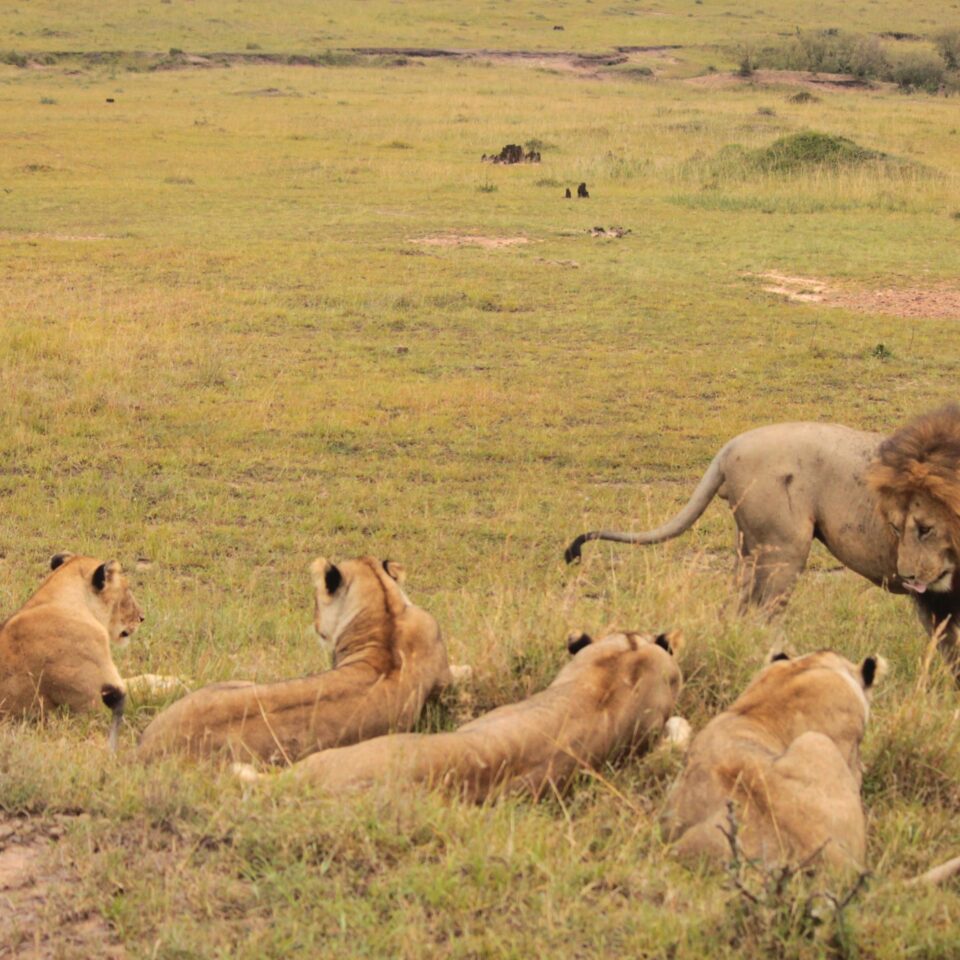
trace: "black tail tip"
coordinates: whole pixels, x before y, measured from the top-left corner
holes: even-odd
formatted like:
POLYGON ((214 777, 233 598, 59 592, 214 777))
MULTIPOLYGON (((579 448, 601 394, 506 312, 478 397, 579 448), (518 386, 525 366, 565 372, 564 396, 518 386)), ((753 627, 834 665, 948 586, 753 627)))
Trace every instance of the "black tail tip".
POLYGON ((568 565, 581 559, 581 548, 586 538, 581 536, 575 539, 566 549, 564 553, 564 557, 565 561, 568 565))

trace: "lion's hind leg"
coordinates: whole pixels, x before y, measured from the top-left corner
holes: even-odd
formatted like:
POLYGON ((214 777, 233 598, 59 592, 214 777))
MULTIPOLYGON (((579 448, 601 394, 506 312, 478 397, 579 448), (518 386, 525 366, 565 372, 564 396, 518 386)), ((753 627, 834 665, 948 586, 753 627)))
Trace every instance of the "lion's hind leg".
POLYGON ((789 514, 783 518, 764 517, 761 522, 753 523, 748 515, 738 511, 735 515, 738 529, 737 565, 735 575, 740 594, 740 611, 757 606, 769 616, 777 615, 785 606, 800 574, 806 565, 813 538, 813 523, 808 520, 797 526, 789 514))

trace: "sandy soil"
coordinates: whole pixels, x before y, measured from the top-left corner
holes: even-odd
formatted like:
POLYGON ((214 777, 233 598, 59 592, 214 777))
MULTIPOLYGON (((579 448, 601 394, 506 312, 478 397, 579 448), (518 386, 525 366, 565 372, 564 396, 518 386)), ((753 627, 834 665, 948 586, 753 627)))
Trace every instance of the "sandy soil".
POLYGON ((828 280, 770 272, 759 275, 763 291, 781 296, 794 303, 815 303, 861 311, 915 319, 960 319, 960 289, 944 284, 935 284, 922 287, 910 286, 875 288, 853 288, 828 280))
POLYGON ((47 960, 54 957, 77 958, 97 957, 103 960, 124 960, 126 953, 103 918, 96 914, 71 910, 63 895, 75 878, 58 855, 57 842, 66 830, 62 823, 44 823, 28 818, 0 817, 0 959, 47 960))

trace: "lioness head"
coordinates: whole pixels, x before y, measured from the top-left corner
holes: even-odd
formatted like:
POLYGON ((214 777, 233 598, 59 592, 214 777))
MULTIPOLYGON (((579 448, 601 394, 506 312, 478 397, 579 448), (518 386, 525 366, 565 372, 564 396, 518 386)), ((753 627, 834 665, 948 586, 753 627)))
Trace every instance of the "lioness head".
POLYGON ((917 418, 883 442, 867 472, 868 484, 878 497, 878 506, 897 541, 897 573, 904 586, 917 593, 949 591, 953 589, 960 553, 960 407, 949 406, 917 418))
POLYGON ((830 650, 822 650, 794 658, 783 652, 772 653, 766 665, 730 709, 745 714, 761 714, 770 709, 779 714, 791 709, 801 715, 808 711, 803 705, 808 701, 815 704, 814 711, 826 711, 824 678, 830 675, 839 676, 845 683, 845 688, 853 692, 864 709, 864 717, 868 716, 870 695, 888 671, 887 660, 878 654, 866 657, 859 665, 830 650))
POLYGON ((681 650, 685 639, 679 631, 657 635, 634 632, 614 632, 594 641, 587 633, 577 631, 568 635, 567 646, 573 658, 559 673, 551 686, 575 681, 583 692, 590 691, 595 705, 609 717, 634 717, 627 745, 632 749, 646 741, 650 733, 649 722, 657 712, 653 705, 660 702, 664 711, 660 724, 669 716, 682 682, 681 674, 673 655, 681 650))
POLYGON ((315 589, 315 608, 314 627, 322 644, 336 648, 337 642, 346 629, 365 615, 383 616, 384 612, 396 616, 409 602, 399 585, 405 580, 405 570, 401 565, 391 560, 381 561, 367 557, 335 563, 320 556, 310 566, 315 589))
POLYGON ((56 580, 65 583, 78 578, 83 584, 88 606, 97 618, 107 629, 112 643, 123 646, 144 620, 143 612, 135 598, 119 563, 115 559, 104 563, 92 558, 64 552, 51 557, 50 568, 57 574, 56 580))

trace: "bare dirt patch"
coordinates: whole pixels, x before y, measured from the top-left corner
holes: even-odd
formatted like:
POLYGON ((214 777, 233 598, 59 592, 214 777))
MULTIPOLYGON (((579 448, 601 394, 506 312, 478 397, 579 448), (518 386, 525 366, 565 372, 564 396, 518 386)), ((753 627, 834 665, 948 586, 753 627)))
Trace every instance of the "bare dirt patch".
POLYGON ((501 248, 529 243, 529 238, 521 236, 513 237, 503 237, 476 235, 450 234, 444 234, 417 238, 409 238, 408 242, 429 246, 450 247, 474 246, 489 249, 501 248))
POLYGON ((108 960, 124 960, 126 952, 102 917, 88 911, 77 911, 70 908, 64 896, 74 879, 69 869, 58 861, 56 845, 65 828, 59 823, 42 823, 37 820, 0 817, 0 960, 44 960, 55 957, 85 958, 94 956, 108 960))
POLYGON ((768 272, 757 276, 762 282, 761 289, 796 303, 821 303, 827 306, 838 307, 864 312, 877 313, 910 319, 960 319, 960 289, 943 284, 935 284, 923 287, 890 287, 869 289, 853 288, 822 279, 789 275, 776 272, 768 272))
POLYGON ((706 89, 723 89, 747 86, 763 87, 780 86, 797 86, 814 90, 836 91, 849 90, 878 90, 895 88, 895 84, 878 82, 868 82, 849 74, 821 74, 804 71, 774 70, 754 70, 750 76, 744 77, 736 73, 715 73, 687 79, 684 83, 706 89))

